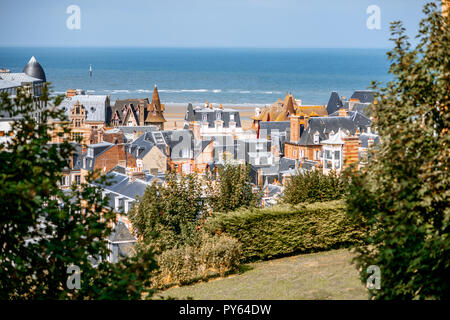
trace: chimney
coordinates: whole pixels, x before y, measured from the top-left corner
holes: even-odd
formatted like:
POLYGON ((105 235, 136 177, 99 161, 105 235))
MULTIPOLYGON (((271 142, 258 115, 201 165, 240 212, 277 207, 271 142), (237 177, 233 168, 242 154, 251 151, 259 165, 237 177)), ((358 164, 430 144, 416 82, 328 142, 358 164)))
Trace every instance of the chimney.
POLYGON ((338 116, 340 117, 344 117, 348 116, 348 110, 344 109, 345 108, 340 108, 338 112, 338 116))
POLYGON ((257 174, 257 183, 261 188, 263 185, 263 178, 262 169, 258 169, 257 174))
POLYGON ((74 89, 68 89, 66 92, 66 98, 69 98, 77 95, 77 91, 74 89))
POLYGON ((169 158, 170 156, 171 153, 170 152, 170 146, 168 145, 166 145, 166 153, 169 158))
POLYGON ((142 169, 142 167, 134 167, 136 168, 131 167, 127 167, 126 169, 126 173, 127 175, 130 179, 130 181, 134 181, 137 179, 145 179, 145 174, 142 169))
POLYGON ((142 126, 144 125, 145 119, 145 112, 146 105, 144 101, 145 100, 141 100, 138 105, 139 117, 139 125, 142 126))
POLYGON ((358 162, 359 158, 359 138, 356 136, 348 136, 341 139, 344 141, 343 150, 343 169, 354 163, 358 162))
POLYGON ((200 122, 199 124, 196 120, 196 122, 194 122, 193 126, 193 130, 194 136, 196 140, 201 140, 200 129, 200 122))
POLYGON ((295 142, 297 142, 300 138, 300 117, 296 115, 291 115, 290 118, 290 141, 295 142))

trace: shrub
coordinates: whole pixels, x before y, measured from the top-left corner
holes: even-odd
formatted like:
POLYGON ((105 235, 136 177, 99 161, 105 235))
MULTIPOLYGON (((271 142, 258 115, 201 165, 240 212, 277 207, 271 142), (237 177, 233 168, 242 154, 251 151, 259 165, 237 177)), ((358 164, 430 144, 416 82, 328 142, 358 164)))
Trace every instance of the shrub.
POLYGON ((335 172, 331 172, 330 174, 326 175, 317 170, 311 170, 313 171, 299 172, 290 178, 287 183, 284 191, 283 202, 293 204, 298 204, 304 202, 318 202, 335 200, 340 199, 345 195, 345 184, 342 177, 338 176, 335 172))
POLYGON ((196 175, 188 175, 178 176, 173 173, 169 173, 166 177, 166 183, 162 185, 153 184, 147 188, 142 198, 137 199, 136 203, 128 214, 141 240, 141 245, 145 246, 151 244, 156 253, 187 244, 192 245, 196 240, 196 231, 201 219, 198 219, 202 214, 205 208, 203 203, 201 185, 196 175))
POLYGON ((208 219, 204 226, 207 231, 213 234, 220 234, 225 233, 237 239, 243 246, 244 261, 250 261, 263 260, 297 253, 312 252, 350 246, 360 242, 363 232, 355 227, 351 220, 346 215, 345 204, 341 201, 332 201, 330 202, 291 206, 285 204, 267 208, 242 210, 226 214, 218 214, 208 219))
POLYGON ((241 246, 236 239, 226 235, 213 235, 204 232, 200 235, 201 240, 198 246, 188 245, 182 247, 164 251, 157 259, 160 268, 157 275, 154 280, 154 286, 159 288, 174 285, 184 285, 199 280, 205 279, 219 275, 223 276, 228 272, 236 270, 239 265, 241 257, 241 246))
POLYGON ((209 202, 211 209, 215 212, 227 212, 235 210, 242 207, 256 207, 260 200, 261 194, 254 191, 253 193, 250 175, 250 165, 235 164, 228 160, 226 160, 223 166, 219 166, 217 173, 213 174, 208 184, 209 202))

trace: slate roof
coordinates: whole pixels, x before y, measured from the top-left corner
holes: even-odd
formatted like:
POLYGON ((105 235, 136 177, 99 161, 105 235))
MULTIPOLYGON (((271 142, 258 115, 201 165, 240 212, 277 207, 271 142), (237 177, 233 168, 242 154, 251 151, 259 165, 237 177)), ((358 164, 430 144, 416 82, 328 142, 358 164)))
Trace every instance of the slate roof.
POLYGON ((113 171, 111 171, 107 174, 109 185, 105 185, 98 182, 93 183, 103 188, 105 192, 109 192, 108 196, 110 200, 110 206, 114 208, 114 198, 118 196, 124 196, 128 198, 134 199, 138 196, 142 196, 144 194, 146 187, 150 184, 145 181, 140 179, 136 179, 132 180, 127 175, 113 171))
POLYGON ((106 122, 106 110, 109 105, 109 97, 106 95, 75 95, 75 96, 64 99, 61 103, 59 107, 64 110, 68 118, 70 117, 70 112, 77 101, 83 106, 86 111, 86 121, 106 122))
MULTIPOLYGON (((371 122, 372 122, 367 116, 362 113, 358 111, 348 111, 348 117, 349 117, 355 122, 359 125, 370 126, 371 122)), ((338 111, 332 114, 328 116, 330 117, 339 117, 339 115, 338 111)))
POLYGON ((24 73, 0 73, 0 79, 8 81, 13 82, 19 85, 21 85, 24 83, 30 83, 28 82, 34 83, 38 83, 43 82, 42 80, 31 76, 24 73))
POLYGON ((264 129, 268 135, 272 135, 273 130, 274 132, 278 131, 280 133, 286 133, 290 128, 290 121, 261 121, 260 124, 260 132, 263 132, 264 129))
POLYGON ((328 102, 326 108, 329 115, 337 111, 341 108, 343 108, 343 103, 341 99, 336 91, 333 91, 331 94, 328 102))
POLYGON ((216 108, 212 109, 208 108, 190 108, 193 106, 189 103, 185 116, 185 120, 189 122, 194 121, 203 122, 204 118, 203 118, 206 114, 206 120, 209 128, 215 128, 215 122, 218 118, 217 114, 220 114, 220 118, 223 122, 223 128, 229 128, 230 119, 230 115, 234 115, 234 120, 237 128, 241 127, 241 124, 239 112, 233 109, 229 109, 225 108, 224 109, 216 108))
POLYGON ((360 103, 356 102, 353 106, 352 111, 358 112, 364 115, 369 118, 372 116, 371 103, 360 103))
POLYGON ((366 148, 368 148, 368 141, 371 137, 374 141, 374 145, 376 145, 380 143, 379 135, 370 133, 361 133, 359 137, 359 139, 361 142, 361 147, 366 148))
POLYGON ((364 103, 373 103, 374 99, 373 92, 369 90, 358 90, 354 92, 350 98, 351 99, 359 99, 359 102, 364 103))
POLYGON ((130 241, 135 242, 136 240, 124 223, 122 221, 118 221, 113 231, 108 238, 109 241, 113 242, 126 241, 130 241))
POLYGON ((330 131, 337 133, 339 129, 344 130, 348 130, 351 135, 354 135, 357 129, 359 129, 361 133, 366 130, 369 125, 370 127, 371 121, 357 112, 354 115, 345 117, 314 117, 309 119, 308 126, 304 131, 300 138, 298 142, 296 141, 291 141, 291 143, 296 143, 300 145, 314 145, 314 135, 317 131, 319 135, 319 142, 328 138, 330 131))
POLYGON ((286 171, 290 169, 295 169, 296 167, 296 161, 295 159, 291 159, 284 157, 282 159, 281 157, 279 164, 280 172, 286 171))
MULTIPOLYGON (((152 131, 145 133, 135 140, 129 144, 127 145, 127 149, 129 153, 130 153, 138 159, 142 159, 156 144, 152 131)), ((161 150, 165 153, 165 147, 161 150)))

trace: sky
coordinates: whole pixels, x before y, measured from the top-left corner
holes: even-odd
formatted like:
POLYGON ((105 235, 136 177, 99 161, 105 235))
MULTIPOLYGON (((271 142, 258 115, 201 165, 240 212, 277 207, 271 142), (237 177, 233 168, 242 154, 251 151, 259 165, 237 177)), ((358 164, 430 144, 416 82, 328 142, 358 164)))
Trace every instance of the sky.
POLYGON ((127 0, 0 0, 0 46, 59 47, 246 47, 273 48, 387 48, 391 46, 389 40, 389 22, 396 20, 402 20, 410 35, 416 35, 419 21, 423 17, 422 9, 427 0, 127 0), (67 12, 67 8, 75 4, 80 10, 79 29, 73 11, 67 12), (379 8, 379 19, 375 19, 371 10, 368 15, 367 10, 372 4, 379 8), (371 20, 372 30, 367 27, 367 19, 371 20), (373 28, 379 20, 379 28, 373 28), (67 25, 68 18, 70 23, 70 30, 67 25))

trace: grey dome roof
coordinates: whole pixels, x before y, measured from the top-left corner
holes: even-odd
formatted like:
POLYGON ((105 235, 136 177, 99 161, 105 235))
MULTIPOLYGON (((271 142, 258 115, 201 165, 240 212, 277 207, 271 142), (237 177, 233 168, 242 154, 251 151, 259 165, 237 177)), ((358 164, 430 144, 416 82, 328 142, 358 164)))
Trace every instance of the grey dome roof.
POLYGON ((33 56, 26 65, 23 70, 24 73, 32 77, 43 80, 45 83, 46 79, 46 76, 44 71, 42 67, 37 61, 34 56, 33 56))

